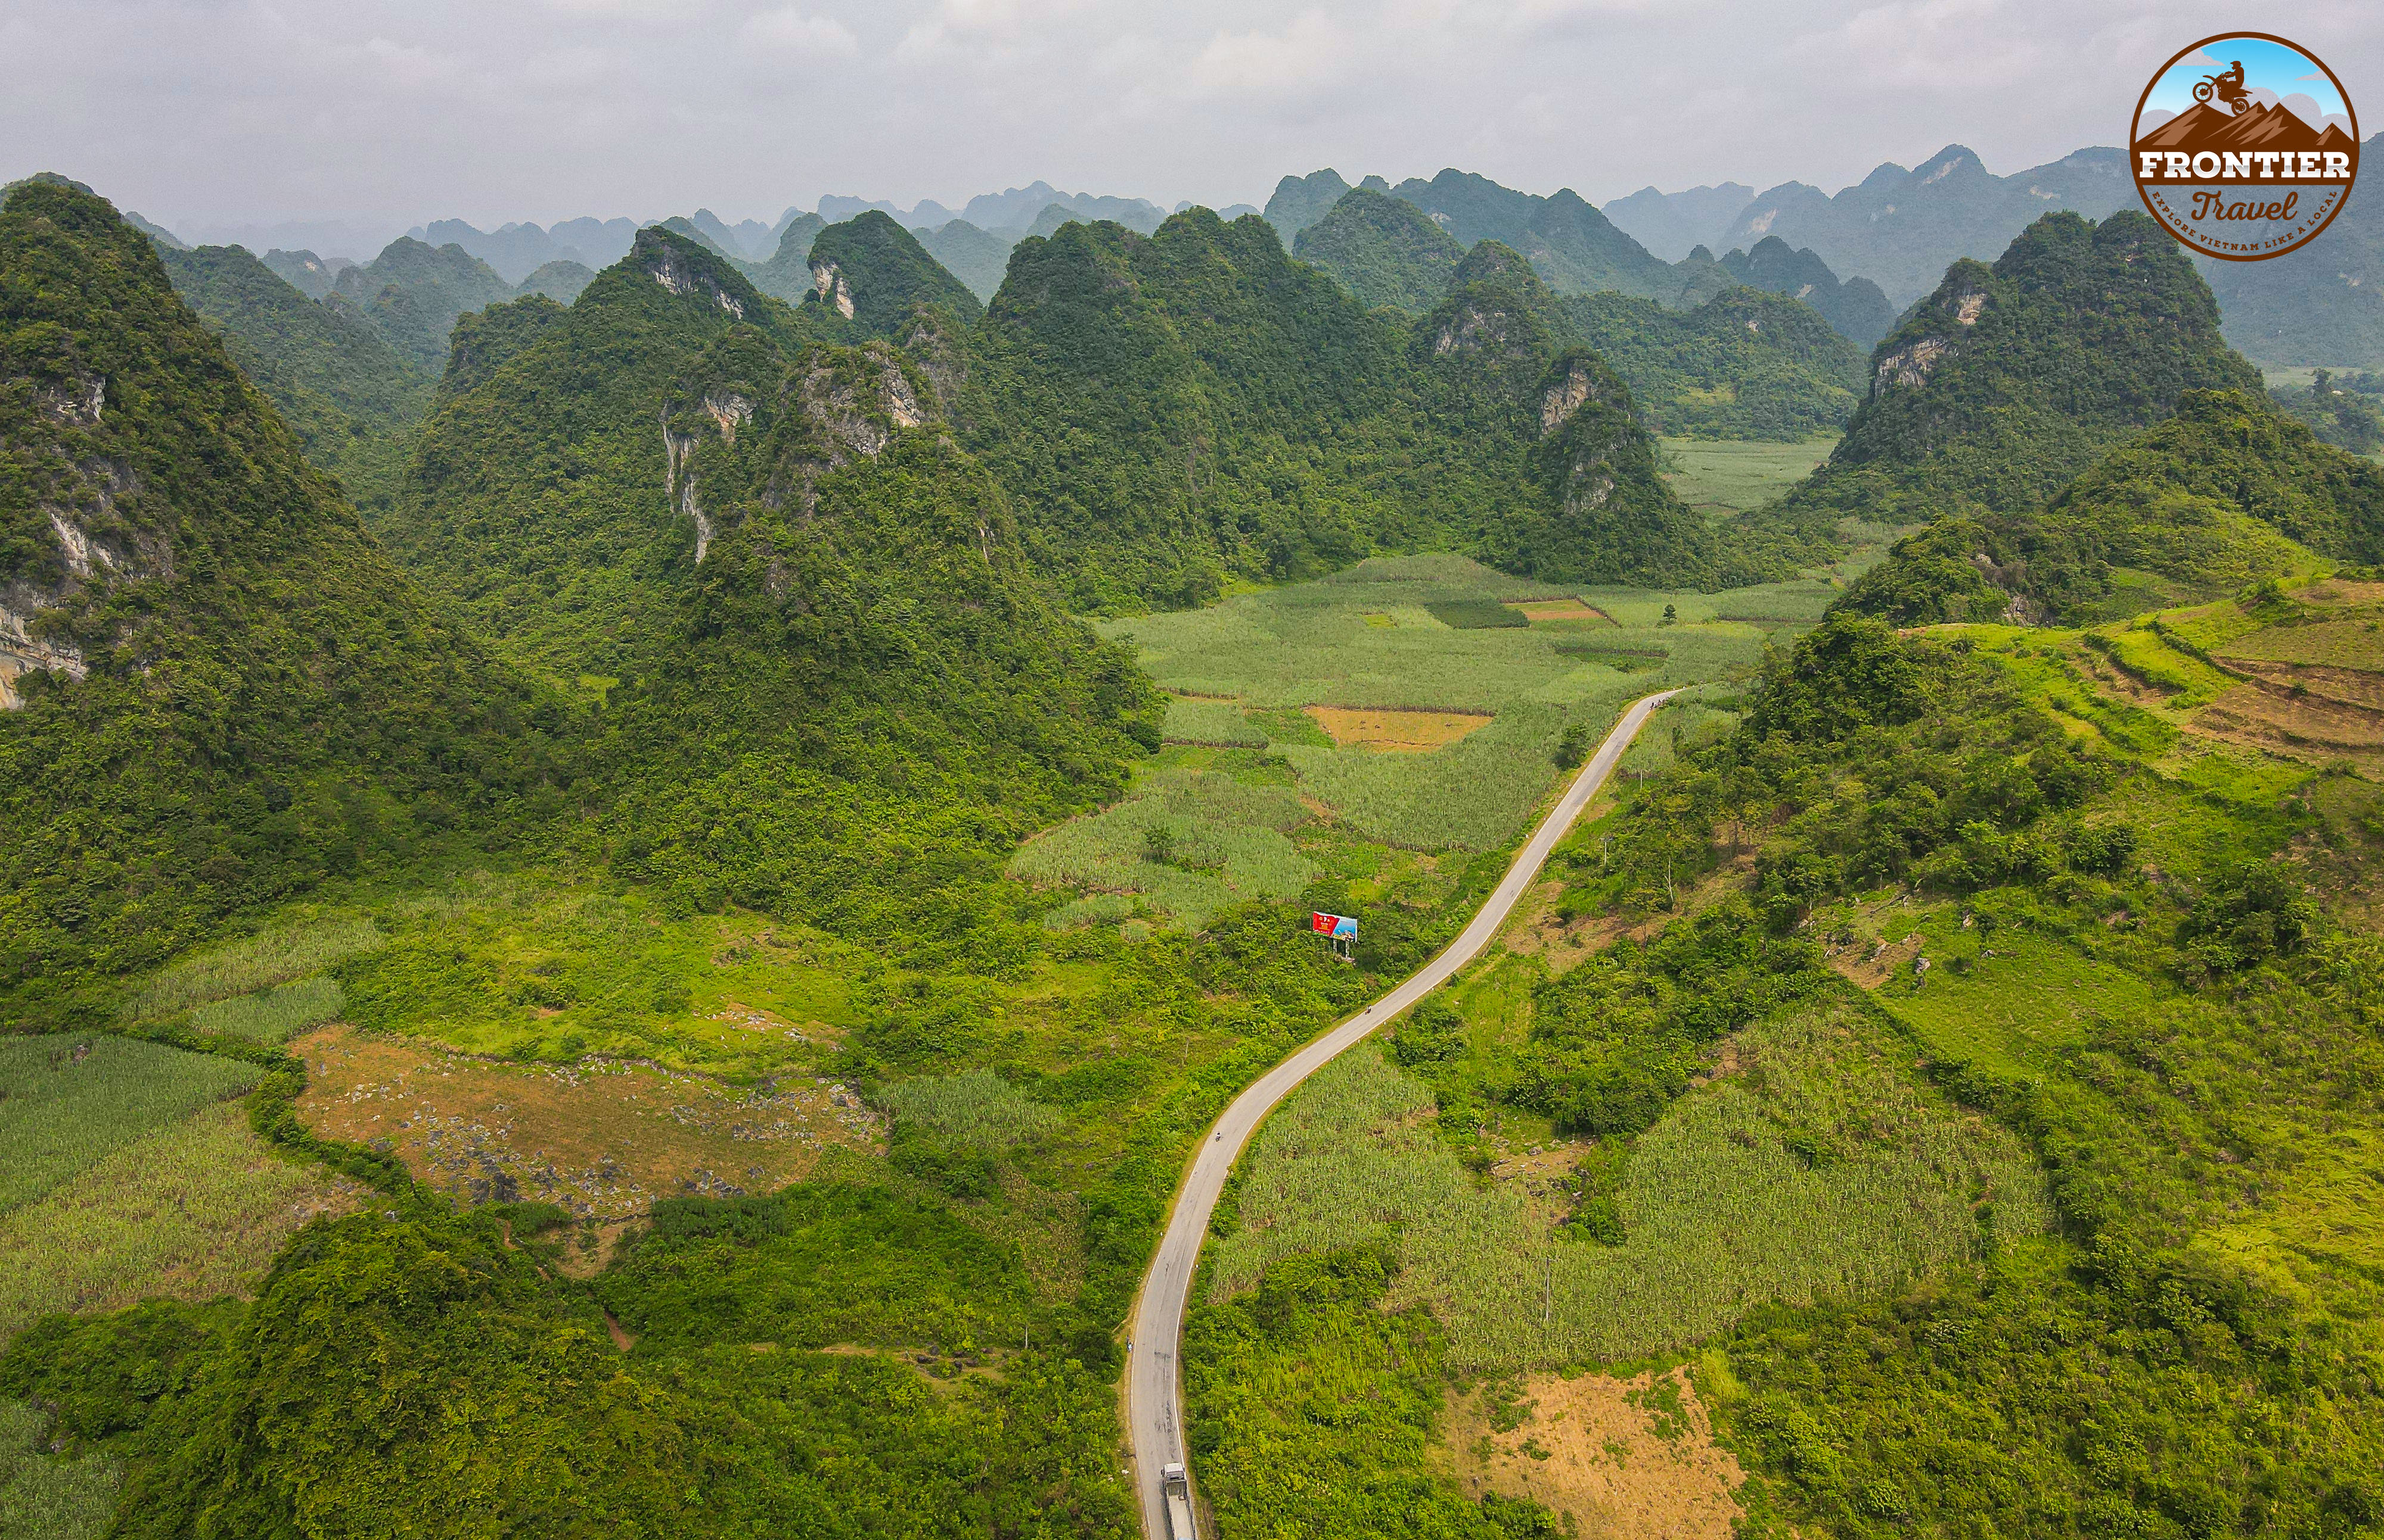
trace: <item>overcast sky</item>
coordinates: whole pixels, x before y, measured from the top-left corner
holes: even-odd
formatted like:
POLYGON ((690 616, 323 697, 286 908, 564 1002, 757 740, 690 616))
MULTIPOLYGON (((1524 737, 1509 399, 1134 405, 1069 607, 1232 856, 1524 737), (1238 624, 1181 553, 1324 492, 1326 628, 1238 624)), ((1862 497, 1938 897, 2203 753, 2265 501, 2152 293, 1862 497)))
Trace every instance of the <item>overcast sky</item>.
MULTIPOLYGON (((1911 165, 1949 142, 1967 143, 2001 173, 2121 138, 2149 72, 2190 41, 2246 23, 2241 0, 2145 5, 2140 0, 1328 0, 1317 5, 1106 3, 1093 0, 10 0, 0 10, 0 180, 54 168, 185 233, 224 224, 338 217, 392 227, 451 216, 478 222, 714 210, 733 221, 838 193, 949 203, 1041 178, 1069 191, 1262 205, 1279 176, 1325 167, 1398 179, 1451 165, 1539 192, 1568 185, 1597 203, 1642 187, 1804 180, 1835 192, 1885 159, 1911 165)), ((2285 2, 2258 7, 2258 23, 2314 49, 2384 129, 2384 5, 2285 2)))

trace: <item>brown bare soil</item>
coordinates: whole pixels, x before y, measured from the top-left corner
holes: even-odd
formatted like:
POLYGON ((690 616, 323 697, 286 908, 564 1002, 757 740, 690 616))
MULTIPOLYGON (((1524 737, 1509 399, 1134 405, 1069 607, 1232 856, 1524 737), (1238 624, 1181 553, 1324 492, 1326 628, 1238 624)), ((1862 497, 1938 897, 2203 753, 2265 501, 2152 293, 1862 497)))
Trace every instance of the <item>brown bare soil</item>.
POLYGON ((1880 938, 1858 938, 1854 942, 1844 944, 1830 943, 1824 948, 1831 969, 1867 990, 1875 990, 1899 973, 1908 972, 1914 959, 1919 955, 1925 940, 1917 931, 1900 943, 1891 945, 1880 938))
POLYGON ((1360 745, 1380 751, 1398 752, 1426 752, 1452 744, 1490 723, 1490 715, 1385 708, 1350 708, 1312 705, 1303 709, 1340 746, 1360 745))
POLYGON ((1743 1514, 1734 1494, 1745 1478, 1734 1458, 1713 1443, 1710 1421, 1685 1372, 1677 1371, 1623 1380, 1586 1373, 1570 1380, 1549 1373, 1450 1393, 1447 1405, 1448 1435, 1459 1484, 1473 1497, 1491 1492, 1536 1501, 1569 1518, 1578 1540, 1729 1540, 1743 1514), (1524 1413, 1519 1425, 1502 1433, 1496 1425, 1502 1401, 1524 1413))
POLYGON ((466 1203, 538 1199, 556 1203, 587 1222, 623 1222, 642 1213, 659 1197, 764 1193, 801 1179, 830 1151, 871 1152, 878 1149, 879 1121, 843 1086, 805 1079, 746 1088, 639 1064, 588 1060, 572 1065, 518 1064, 477 1059, 414 1041, 367 1037, 336 1025, 295 1040, 310 1079, 297 1110, 307 1125, 328 1136, 389 1148, 423 1181, 466 1203))
POLYGON ((2372 710, 2384 711, 2384 672, 2230 657, 2229 665, 2268 685, 2287 689, 2298 685, 2309 693, 2372 710))
POLYGON ((2195 715, 2187 727, 2196 734, 2304 760, 2347 758, 2371 775, 2384 767, 2384 712, 2333 700, 2314 692, 2297 698, 2266 685, 2244 684, 2228 689, 2195 715))

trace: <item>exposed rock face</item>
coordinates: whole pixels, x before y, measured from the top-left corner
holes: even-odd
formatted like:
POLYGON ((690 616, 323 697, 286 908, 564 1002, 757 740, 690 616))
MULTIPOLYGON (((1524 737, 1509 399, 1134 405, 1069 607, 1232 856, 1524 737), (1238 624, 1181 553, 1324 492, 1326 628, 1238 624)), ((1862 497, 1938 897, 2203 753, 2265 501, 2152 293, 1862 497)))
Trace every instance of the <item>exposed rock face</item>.
MULTIPOLYGON (((82 678, 90 649, 106 639, 89 634, 89 612, 114 584, 172 575, 172 552, 164 535, 146 532, 129 514, 141 498, 140 478, 125 466, 107 459, 93 458, 57 466, 49 480, 49 494, 35 504, 47 522, 51 544, 43 557, 23 566, 15 580, 0 586, 0 709, 14 709, 22 703, 14 683, 27 672, 52 668, 82 678)), ((40 408, 62 426, 87 431, 97 428, 104 407, 104 384, 95 378, 68 390, 35 392, 40 408)))
POLYGON ((643 270, 662 287, 675 295, 702 295, 739 320, 748 318, 743 300, 726 290, 709 273, 698 268, 676 245, 652 230, 639 231, 635 254, 643 270))
POLYGON ((839 267, 831 262, 813 266, 812 269, 814 286, 820 299, 834 307, 844 319, 852 320, 856 307, 849 286, 839 267))
POLYGON ((1583 359, 1572 359, 1543 394, 1541 407, 1541 429, 1543 437, 1555 432, 1584 404, 1600 399, 1598 376, 1583 359))
POLYGON ((703 561, 725 524, 737 518, 732 506, 705 507, 699 500, 698 485, 708 478, 715 487, 760 486, 759 502, 775 510, 792 506, 798 520, 808 520, 817 512, 819 480, 858 461, 878 458, 902 429, 925 427, 937 419, 932 383, 914 377, 899 353, 888 343, 873 342, 856 349, 816 348, 803 354, 774 387, 710 382, 674 391, 662 414, 666 480, 674 507, 695 526, 697 563, 703 561), (751 446, 760 464, 739 451, 739 434, 750 427, 761 439, 751 446))
MULTIPOLYGON (((1924 384, 1934 366, 1956 346, 1957 338, 1934 334, 1921 337, 1882 354, 1874 368, 1873 391, 1896 387, 1916 388, 1924 384)), ((1955 325, 1965 329, 1975 327, 1987 301, 1986 293, 1970 288, 1944 296, 1951 307, 1950 318, 1955 325)))

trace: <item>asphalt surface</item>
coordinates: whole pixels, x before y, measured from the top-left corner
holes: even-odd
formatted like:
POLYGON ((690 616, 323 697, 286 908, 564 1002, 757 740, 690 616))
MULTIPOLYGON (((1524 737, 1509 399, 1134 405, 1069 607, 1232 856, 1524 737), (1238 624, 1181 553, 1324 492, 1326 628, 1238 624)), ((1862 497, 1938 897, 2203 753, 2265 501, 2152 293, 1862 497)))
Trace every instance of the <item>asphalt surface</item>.
POLYGON ((1444 982, 1489 943, 1583 807, 1595 797, 1645 720, 1677 690, 1650 695, 1629 707, 1519 853, 1506 876, 1459 937, 1423 968, 1272 1070, 1235 1099, 1202 1140, 1142 1286, 1133 1324, 1129 1366, 1129 1432, 1146 1536, 1167 1540, 1160 1484, 1162 1469, 1169 1462, 1186 1462, 1178 1351, 1189 1290, 1213 1209, 1235 1160, 1267 1112, 1310 1075, 1444 982))

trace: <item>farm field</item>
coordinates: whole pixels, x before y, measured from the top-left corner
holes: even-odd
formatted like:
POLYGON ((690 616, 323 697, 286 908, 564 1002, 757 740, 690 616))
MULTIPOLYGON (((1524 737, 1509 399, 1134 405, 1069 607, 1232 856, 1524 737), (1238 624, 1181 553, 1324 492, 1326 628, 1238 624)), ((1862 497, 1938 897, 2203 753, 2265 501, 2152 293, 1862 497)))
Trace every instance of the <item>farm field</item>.
POLYGON ((1415 852, 1495 850, 1522 826, 1560 776, 1554 751, 1568 730, 1596 739, 1628 701, 1658 689, 1727 680, 1752 668, 1772 629, 1817 619, 1833 590, 1820 582, 1772 585, 1718 595, 1618 590, 1582 594, 1507 578, 1458 556, 1377 558, 1317 582, 1238 595, 1211 608, 1103 623, 1104 633, 1134 642, 1145 666, 1170 695, 1166 752, 1140 771, 1127 801, 1028 843, 1011 870, 1032 883, 1076 887, 1080 896, 1052 916, 1057 925, 1127 919, 1140 909, 1166 924, 1194 926, 1232 898, 1295 896, 1327 864, 1309 849, 1328 826, 1339 841, 1415 852), (1761 623, 1720 617, 1743 611, 1761 623))
POLYGON ((343 1211, 354 1202, 354 1185, 272 1152, 249 1128, 245 1112, 233 1102, 261 1078, 255 1067, 127 1038, 96 1035, 0 1039, 0 1342, 49 1310, 118 1309, 156 1294, 196 1300, 240 1289, 260 1273, 287 1236, 317 1214, 343 1211))
POLYGON ((1713 516, 1746 512, 1778 497, 1826 460, 1838 441, 1834 435, 1796 441, 1660 439, 1667 478, 1682 502, 1713 516))

